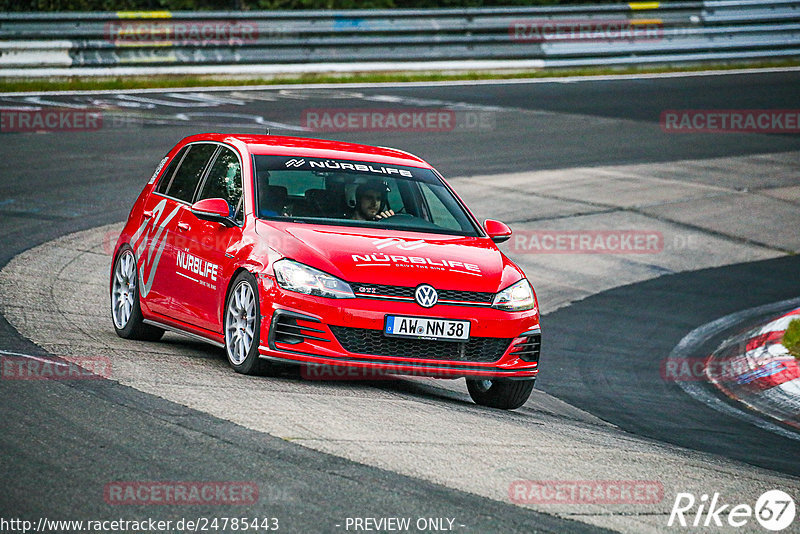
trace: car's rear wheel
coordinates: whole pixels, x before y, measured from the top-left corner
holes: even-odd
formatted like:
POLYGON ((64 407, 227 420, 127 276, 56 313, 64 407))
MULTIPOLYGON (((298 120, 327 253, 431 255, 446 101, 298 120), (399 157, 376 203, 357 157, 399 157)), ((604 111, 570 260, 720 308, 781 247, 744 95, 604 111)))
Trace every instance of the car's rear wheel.
POLYGON ((235 279, 228 294, 226 301, 224 320, 225 336, 225 345, 228 361, 235 371, 245 374, 266 374, 271 367, 269 362, 259 358, 258 348, 260 339, 260 322, 261 318, 256 279, 249 272, 243 271, 235 279))
POLYGON ((115 261, 114 266, 111 296, 111 309, 114 326, 117 334, 122 338, 139 340, 156 341, 163 336, 164 330, 155 326, 144 324, 144 320, 139 299, 139 292, 136 257, 129 245, 123 245, 115 261))
POLYGON ((476 404, 489 407, 509 410, 521 407, 529 398, 534 386, 534 380, 513 380, 491 379, 467 379, 467 386, 470 396, 476 404))

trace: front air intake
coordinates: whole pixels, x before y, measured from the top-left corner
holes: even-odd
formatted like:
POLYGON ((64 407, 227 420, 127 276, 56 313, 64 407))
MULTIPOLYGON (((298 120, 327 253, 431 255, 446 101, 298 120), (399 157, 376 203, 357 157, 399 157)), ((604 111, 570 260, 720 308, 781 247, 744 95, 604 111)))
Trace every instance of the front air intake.
POLYGON ((527 332, 521 336, 523 341, 514 345, 511 351, 511 354, 517 356, 524 361, 529 362, 538 362, 540 354, 541 342, 541 335, 540 331, 533 331, 531 332, 527 332))
POLYGON ((277 310, 274 314, 269 334, 270 347, 275 348, 274 343, 292 344, 293 345, 303 343, 309 340, 325 342, 331 341, 323 336, 327 335, 325 331, 317 328, 300 324, 300 322, 308 322, 320 324, 320 321, 315 318, 298 313, 281 310, 277 310))

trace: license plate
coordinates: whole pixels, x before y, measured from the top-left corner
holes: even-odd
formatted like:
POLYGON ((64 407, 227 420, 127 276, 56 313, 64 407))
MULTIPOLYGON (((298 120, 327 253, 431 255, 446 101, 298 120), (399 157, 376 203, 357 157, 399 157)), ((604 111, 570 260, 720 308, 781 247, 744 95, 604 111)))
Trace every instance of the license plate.
POLYGON ((385 336, 416 338, 421 339, 457 341, 465 341, 469 339, 470 327, 470 322, 461 320, 437 319, 421 317, 397 316, 386 316, 384 331, 385 336))

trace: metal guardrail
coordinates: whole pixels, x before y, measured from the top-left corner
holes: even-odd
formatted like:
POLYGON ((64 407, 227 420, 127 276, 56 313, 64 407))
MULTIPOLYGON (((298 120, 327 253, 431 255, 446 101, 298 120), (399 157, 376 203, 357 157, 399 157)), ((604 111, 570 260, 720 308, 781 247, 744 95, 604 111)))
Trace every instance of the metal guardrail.
POLYGON ((192 66, 198 72, 237 65, 242 73, 254 66, 268 67, 277 72, 290 66, 294 72, 302 72, 305 66, 337 65, 336 70, 382 70, 421 68, 433 64, 458 68, 479 64, 485 68, 523 65, 544 67, 719 60, 742 58, 800 57, 800 0, 764 0, 696 2, 647 2, 607 5, 509 8, 238 12, 0 13, 0 76, 31 76, 70 72, 82 74, 147 71, 169 72, 192 66))

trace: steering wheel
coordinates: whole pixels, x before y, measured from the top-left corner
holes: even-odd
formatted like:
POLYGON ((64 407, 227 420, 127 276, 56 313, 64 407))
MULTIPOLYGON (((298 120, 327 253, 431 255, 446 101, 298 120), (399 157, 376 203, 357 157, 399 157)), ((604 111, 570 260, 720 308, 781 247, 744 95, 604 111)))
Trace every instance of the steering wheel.
POLYGON ((405 213, 403 213, 407 207, 403 206, 392 215, 391 216, 378 219, 372 219, 375 220, 386 220, 399 216, 409 217, 413 217, 412 215, 405 213))
POLYGON ((375 219, 375 220, 380 221, 385 221, 391 219, 400 218, 407 219, 412 218, 416 218, 413 215, 405 213, 395 213, 395 214, 388 217, 383 218, 379 219, 375 219))

